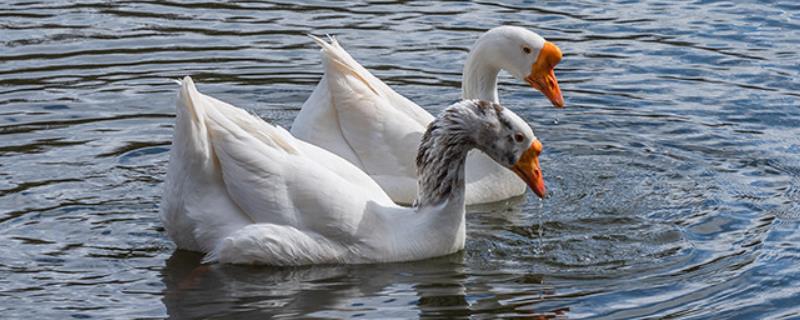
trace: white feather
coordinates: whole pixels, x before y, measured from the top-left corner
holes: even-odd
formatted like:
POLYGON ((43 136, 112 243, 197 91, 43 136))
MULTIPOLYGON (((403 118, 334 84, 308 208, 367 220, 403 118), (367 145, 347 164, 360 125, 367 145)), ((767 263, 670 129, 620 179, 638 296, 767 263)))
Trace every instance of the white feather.
POLYGON ((452 253, 463 248, 463 203, 419 210, 397 206, 369 176, 349 162, 325 150, 296 139, 283 129, 269 124, 243 110, 198 92, 188 76, 183 81, 178 100, 178 114, 161 211, 162 220, 169 236, 175 241, 179 248, 207 253, 206 262, 256 263, 280 265, 294 265, 318 263, 361 263, 412 260, 452 253))
MULTIPOLYGON (((310 36, 321 48, 325 73, 312 94, 303 105, 292 126, 291 132, 294 136, 337 154, 362 169, 376 181, 396 203, 411 204, 417 193, 415 158, 421 137, 433 116, 416 104, 399 94, 373 75, 356 61, 333 38, 329 43, 317 37, 310 36)), ((471 151, 467 161, 467 180, 466 203, 471 204, 497 201, 523 194, 527 188, 512 172, 498 165, 487 156, 479 151, 471 151)), ((496 101, 496 88, 497 74, 502 67, 487 63, 493 60, 502 60, 489 49, 482 53, 475 53, 465 68, 464 98, 496 101)), ((534 45, 542 45, 545 41, 533 32, 513 27, 499 27, 483 35, 475 48, 498 47, 501 53, 506 49, 521 53, 520 46, 507 44, 510 33, 529 40, 534 45), (480 43, 492 43, 491 47, 480 43)), ((507 66, 515 75, 530 71, 530 63, 521 70, 507 66)))

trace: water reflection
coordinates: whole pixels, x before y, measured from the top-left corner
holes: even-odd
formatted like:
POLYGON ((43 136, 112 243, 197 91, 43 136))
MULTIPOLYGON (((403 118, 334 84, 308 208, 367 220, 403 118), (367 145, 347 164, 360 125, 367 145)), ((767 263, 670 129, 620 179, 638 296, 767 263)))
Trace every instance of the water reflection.
MULTIPOLYGON (((522 316, 564 315, 569 309, 563 307, 551 312, 537 313, 534 303, 556 293, 551 289, 531 290, 525 295, 518 295, 515 299, 501 303, 506 297, 503 288, 495 288, 487 284, 478 284, 468 290, 466 284, 475 280, 474 277, 509 277, 501 274, 468 275, 465 270, 463 253, 418 262, 372 265, 355 265, 315 266, 284 268, 219 265, 201 265, 201 254, 178 250, 168 259, 161 275, 165 285, 162 300, 170 317, 180 319, 232 316, 243 318, 312 317, 348 318, 356 317, 381 318, 411 318, 415 317, 456 318, 474 315, 504 314, 522 316), (416 306, 418 310, 409 310, 408 305, 416 306)), ((530 276, 523 283, 533 287, 542 280, 540 276, 530 276)))
MULTIPOLYGON (((163 301, 171 317, 186 318, 209 317, 222 314, 252 317, 305 316, 349 317, 373 313, 382 308, 389 308, 393 305, 419 304, 423 313, 448 313, 467 309, 463 284, 464 278, 461 254, 414 264, 392 264, 357 266, 314 266, 290 268, 256 267, 221 265, 200 265, 200 254, 181 251, 176 251, 168 260, 162 273, 166 288, 163 301), (410 297, 408 291, 417 291, 417 297, 410 297), (371 299, 383 300, 366 303, 358 301, 371 299)), ((414 310, 405 316, 415 315, 414 310)))

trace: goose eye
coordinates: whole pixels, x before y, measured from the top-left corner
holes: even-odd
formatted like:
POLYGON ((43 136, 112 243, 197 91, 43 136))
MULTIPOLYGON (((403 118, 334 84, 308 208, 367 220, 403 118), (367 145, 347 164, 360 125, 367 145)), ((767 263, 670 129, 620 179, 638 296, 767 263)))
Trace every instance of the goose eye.
POLYGON ((521 133, 516 133, 515 132, 514 137, 515 142, 519 143, 523 142, 524 138, 524 135, 521 133))
POLYGON ((523 47, 523 51, 525 54, 529 54, 531 53, 531 49, 528 47, 523 47))

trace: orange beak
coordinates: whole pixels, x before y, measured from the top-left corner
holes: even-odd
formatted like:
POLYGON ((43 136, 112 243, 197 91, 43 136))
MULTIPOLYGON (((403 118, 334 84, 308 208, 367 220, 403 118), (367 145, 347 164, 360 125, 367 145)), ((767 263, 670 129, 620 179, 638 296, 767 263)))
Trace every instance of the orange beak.
POLYGON ((542 145, 538 140, 534 140, 530 147, 526 150, 518 161, 512 166, 512 170, 524 181, 525 181, 534 193, 541 198, 544 198, 546 192, 542 172, 539 163, 538 157, 542 150, 542 145))
POLYGON ((561 61, 562 54, 559 48, 551 42, 546 41, 538 56, 536 62, 532 65, 530 74, 525 79, 533 88, 543 93, 551 102, 555 106, 560 108, 564 106, 564 100, 554 72, 555 66, 561 61))

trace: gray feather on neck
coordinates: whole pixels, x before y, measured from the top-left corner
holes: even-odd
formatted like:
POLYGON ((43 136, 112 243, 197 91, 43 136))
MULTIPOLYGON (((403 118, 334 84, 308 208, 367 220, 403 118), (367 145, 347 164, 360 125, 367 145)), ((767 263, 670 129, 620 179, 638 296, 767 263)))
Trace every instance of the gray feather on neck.
POLYGON ((486 121, 486 119, 494 119, 499 120, 503 107, 496 103, 480 100, 465 100, 452 105, 441 112, 434 121, 430 123, 422 138, 416 159, 418 182, 418 194, 414 206, 419 207, 438 204, 454 196, 463 196, 465 187, 465 173, 464 168, 468 152, 479 144, 481 138, 487 138, 483 133, 487 126, 497 125, 498 121, 486 121))

